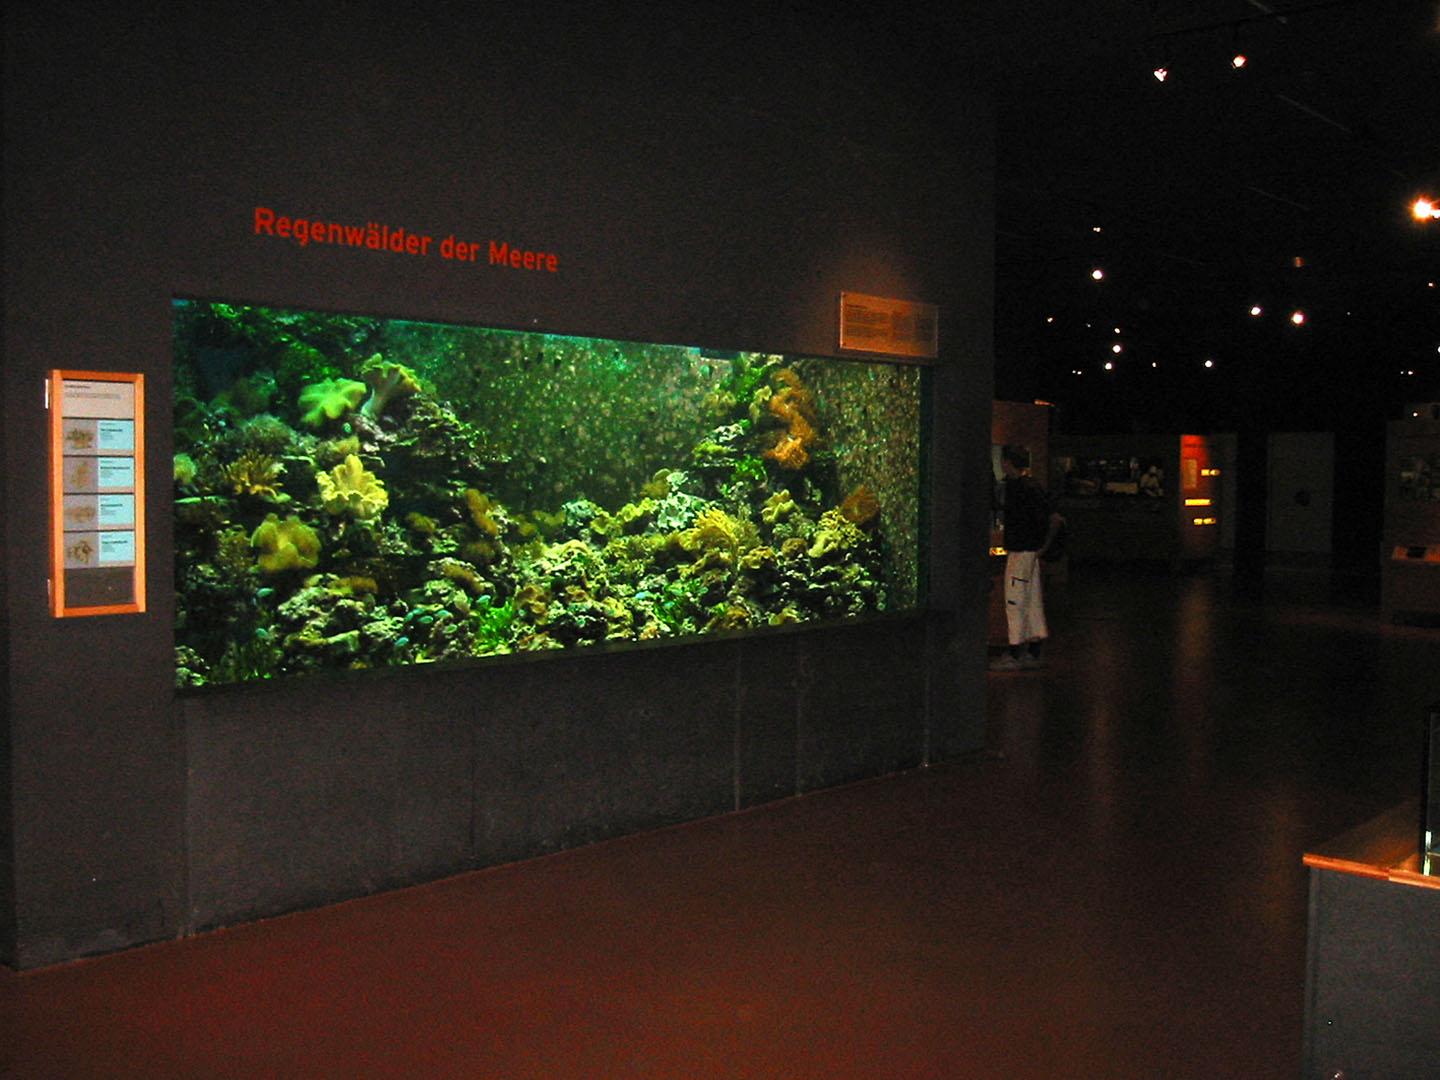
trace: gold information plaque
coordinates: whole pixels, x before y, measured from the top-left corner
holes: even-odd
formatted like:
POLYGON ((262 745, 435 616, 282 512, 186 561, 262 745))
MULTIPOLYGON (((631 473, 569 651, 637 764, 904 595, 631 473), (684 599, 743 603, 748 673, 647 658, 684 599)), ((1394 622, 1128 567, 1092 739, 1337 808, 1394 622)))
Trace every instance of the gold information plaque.
POLYGON ((135 613, 145 611, 143 374, 55 370, 50 373, 46 394, 50 417, 51 514, 50 592, 51 612, 56 617, 135 613))
POLYGON ((841 350, 875 353, 914 359, 934 359, 938 357, 938 309, 936 305, 842 291, 840 295, 839 326, 839 346, 841 350))

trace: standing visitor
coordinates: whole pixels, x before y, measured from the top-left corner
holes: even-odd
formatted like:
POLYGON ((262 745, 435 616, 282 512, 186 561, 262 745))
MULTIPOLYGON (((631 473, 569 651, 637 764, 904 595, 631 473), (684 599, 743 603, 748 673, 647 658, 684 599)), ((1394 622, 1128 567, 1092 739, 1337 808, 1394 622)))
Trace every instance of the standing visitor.
POLYGON ((1041 647, 1048 635, 1043 602, 1041 558, 1059 534, 1063 519, 1052 509, 1047 492, 1029 475, 1030 455, 1025 447, 1006 444, 1001 453, 1001 468, 1003 476, 1003 545, 1007 551, 1004 575, 1008 651, 990 663, 991 670, 1013 671, 1042 667, 1041 647))

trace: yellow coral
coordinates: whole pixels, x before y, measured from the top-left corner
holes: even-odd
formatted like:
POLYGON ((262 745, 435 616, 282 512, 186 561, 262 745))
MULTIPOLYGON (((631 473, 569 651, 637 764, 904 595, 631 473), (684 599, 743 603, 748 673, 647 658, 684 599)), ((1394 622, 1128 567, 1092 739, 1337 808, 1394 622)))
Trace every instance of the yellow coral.
POLYGON ((777 554, 773 547, 765 546, 760 546, 752 549, 743 556, 740 563, 741 569, 754 573, 759 573, 774 570, 777 564, 777 554))
POLYGON ((761 518, 764 523, 772 526, 791 515, 798 507, 788 489, 774 493, 766 500, 761 510, 761 518))
POLYGON ((743 605, 736 603, 728 603, 721 611, 711 618, 704 628, 705 632, 721 632, 746 629, 754 624, 754 614, 743 605))
POLYGON ((786 604, 781 610, 770 615, 767 621, 770 626, 790 625, 804 621, 804 615, 792 604, 786 604))
POLYGON ((737 531, 737 522, 729 515, 722 510, 712 507, 701 512, 696 518, 690 533, 691 546, 695 549, 703 551, 718 548, 726 549, 733 554, 737 553, 739 546, 739 537, 737 531))
POLYGON ((527 583, 517 591, 514 598, 516 608, 527 613, 535 619, 543 618, 548 610, 550 599, 549 589, 536 583, 527 583))
POLYGON ((325 510, 334 515, 349 514, 358 519, 376 518, 388 505, 388 494, 379 479, 365 468, 357 456, 350 454, 330 472, 318 472, 315 477, 325 510))
POLYGON ((820 559, 836 552, 842 552, 863 542, 865 538, 859 528, 847 519, 837 510, 827 510, 821 517, 807 553, 811 559, 820 559))
POLYGON ((671 484, 670 480, 671 470, 667 468, 662 468, 653 475, 652 479, 641 486, 641 496, 658 500, 663 499, 669 494, 671 484))
POLYGON ((464 496, 472 521, 481 532, 492 538, 498 537, 503 530, 497 515, 503 508, 489 496, 471 488, 467 488, 464 496))
POLYGON ((329 468, 343 461, 345 457, 351 454, 359 455, 361 448, 359 438, 353 434, 339 438, 324 440, 318 443, 312 456, 313 462, 320 467, 329 468))
POLYGON ((379 592, 379 585, 373 577, 364 575, 351 575, 343 577, 337 577, 330 582, 327 587, 330 592, 336 595, 351 597, 366 594, 373 595, 379 592))
POLYGON ((282 523, 276 514, 270 513, 256 529, 251 538, 251 545, 262 553, 257 558, 258 569, 267 574, 274 574, 293 569, 310 569, 319 562, 320 542, 318 534, 293 514, 282 523))
POLYGON ((246 451, 224 470, 225 481, 236 494, 250 495, 275 500, 281 498, 277 485, 283 469, 282 463, 270 455, 255 451, 246 451))
POLYGON ((780 551, 781 557, 788 560, 795 560, 805 554, 808 548, 807 542, 802 537, 789 537, 783 541, 780 551))

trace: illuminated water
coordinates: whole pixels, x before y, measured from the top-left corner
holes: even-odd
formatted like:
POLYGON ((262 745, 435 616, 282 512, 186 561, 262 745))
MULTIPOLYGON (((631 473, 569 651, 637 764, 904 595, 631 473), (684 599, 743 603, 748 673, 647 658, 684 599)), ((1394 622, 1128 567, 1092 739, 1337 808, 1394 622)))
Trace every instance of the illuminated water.
POLYGON ((917 605, 921 370, 912 366, 729 352, 193 301, 175 302, 175 507, 177 684, 187 687, 312 671, 448 661, 609 641, 643 641, 863 616, 917 605))

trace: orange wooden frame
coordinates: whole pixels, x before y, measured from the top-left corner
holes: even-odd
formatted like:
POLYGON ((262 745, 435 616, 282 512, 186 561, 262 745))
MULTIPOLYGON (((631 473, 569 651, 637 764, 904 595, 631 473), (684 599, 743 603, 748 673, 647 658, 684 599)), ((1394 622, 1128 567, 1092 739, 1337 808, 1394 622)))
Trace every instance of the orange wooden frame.
POLYGON ((51 370, 47 389, 50 418, 50 592, 51 612, 54 617, 63 617, 139 613, 146 610, 144 439, 144 374, 77 370, 51 370), (134 411, 134 525, 135 547, 132 600, 124 603, 82 606, 73 606, 67 603, 64 558, 64 486, 63 481, 64 449, 62 443, 65 415, 64 389, 66 381, 82 381, 127 383, 132 387, 134 411))

